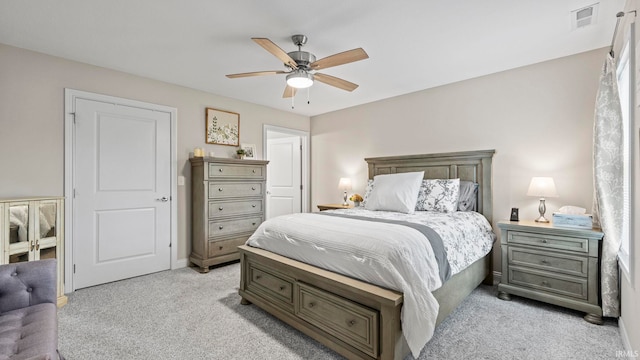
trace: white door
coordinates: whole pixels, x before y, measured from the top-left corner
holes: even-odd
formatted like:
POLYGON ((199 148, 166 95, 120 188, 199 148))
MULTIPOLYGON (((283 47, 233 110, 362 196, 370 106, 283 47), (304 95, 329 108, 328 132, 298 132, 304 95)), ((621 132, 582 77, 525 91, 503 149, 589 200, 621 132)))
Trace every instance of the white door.
POLYGON ((300 136, 281 138, 267 139, 267 158, 269 161, 267 173, 267 194, 266 219, 282 215, 301 212, 301 197, 302 193, 301 184, 301 178, 302 174, 301 167, 301 147, 300 136))
POLYGON ((74 234, 73 238, 74 284, 76 289, 169 269, 170 265, 170 238, 171 226, 170 193, 171 169, 170 142, 171 122, 169 113, 105 102, 77 99, 75 119, 74 234))

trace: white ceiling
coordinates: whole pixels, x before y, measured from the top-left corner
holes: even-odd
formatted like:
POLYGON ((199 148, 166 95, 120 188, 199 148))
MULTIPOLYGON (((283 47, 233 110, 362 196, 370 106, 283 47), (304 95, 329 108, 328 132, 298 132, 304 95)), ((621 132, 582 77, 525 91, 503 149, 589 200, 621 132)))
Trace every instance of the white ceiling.
POLYGON ((0 43, 6 44, 155 79, 300 114, 311 116, 454 82, 582 52, 610 45, 616 19, 615 14, 623 9, 625 0, 329 0, 322 1, 246 0, 108 0, 0 0, 0 43), (362 46, 369 55, 370 59, 327 69, 321 72, 359 84, 359 88, 351 93, 316 82, 310 89, 311 104, 307 104, 307 90, 299 91, 292 110, 291 100, 282 98, 285 82, 284 75, 228 79, 225 74, 266 70, 285 70, 281 62, 252 41, 251 37, 267 37, 287 52, 297 50, 289 38, 294 34, 305 34, 310 38, 303 50, 314 53, 319 58, 362 46), (571 30, 571 11, 600 1, 596 24, 577 30, 571 30))

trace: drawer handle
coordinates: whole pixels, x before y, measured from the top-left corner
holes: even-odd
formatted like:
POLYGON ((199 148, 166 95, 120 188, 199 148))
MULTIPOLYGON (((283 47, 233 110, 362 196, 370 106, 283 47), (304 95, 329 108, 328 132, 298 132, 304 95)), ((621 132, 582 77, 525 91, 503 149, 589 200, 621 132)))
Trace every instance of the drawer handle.
POLYGON ((256 280, 261 279, 261 275, 257 275, 255 276, 256 280))
POLYGON ((547 240, 546 239, 542 239, 541 242, 543 243, 547 243, 547 240))
POLYGON ((309 308, 313 308, 315 305, 315 303, 313 302, 311 302, 308 304, 309 308))
POLYGON ((219 230, 222 230, 223 228, 223 226, 219 226, 219 230))
POLYGON ((223 191, 223 188, 219 188, 218 191, 221 192, 223 191))
POLYGON ((255 208, 256 206, 256 204, 253 204, 252 207, 255 208))
POLYGON ((219 172, 223 172, 223 169, 221 168, 219 168, 219 172))
POLYGON ((35 245, 34 241, 32 239, 31 244, 31 251, 34 251, 35 245))
POLYGON ((250 188, 253 190, 256 190, 256 188, 254 187, 250 188))
POLYGON ((252 225, 255 226, 256 224, 256 222, 253 222, 252 225))
POLYGON ((549 263, 547 260, 543 259, 539 262, 541 262, 541 264, 546 265, 549 263))
POLYGON ((348 326, 350 327, 356 324, 356 321, 355 320, 351 320, 348 322, 348 326))
POLYGON ((223 211, 223 207, 219 207, 219 211, 223 211))
POLYGON ((256 173, 256 170, 254 169, 251 171, 254 173, 256 173))
POLYGON ((286 290, 284 289, 287 288, 283 285, 282 284, 279 288, 280 291, 286 290))
POLYGON ((549 286, 549 283, 546 281, 542 281, 541 285, 547 287, 549 286))
POLYGON ((223 248, 223 246, 219 246, 219 250, 222 250, 223 248))
POLYGON ((40 248, 39 240, 36 240, 36 250, 39 250, 40 248))

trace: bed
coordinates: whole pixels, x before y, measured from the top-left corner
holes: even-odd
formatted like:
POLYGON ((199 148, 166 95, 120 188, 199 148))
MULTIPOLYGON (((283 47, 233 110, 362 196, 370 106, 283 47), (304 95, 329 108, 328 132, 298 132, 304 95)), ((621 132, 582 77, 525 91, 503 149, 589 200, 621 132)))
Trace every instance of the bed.
MULTIPOLYGON (((403 359, 410 351, 402 329, 401 320, 403 306, 409 295, 351 277, 343 275, 259 248, 244 245, 239 247, 241 263, 241 281, 239 291, 243 304, 253 303, 344 356, 351 359, 403 359)), ((377 175, 408 173, 424 170, 424 179, 459 179, 477 183, 477 212, 483 215, 490 223, 492 214, 491 169, 493 150, 372 158, 367 158, 370 179, 377 175)), ((431 314, 437 326, 474 289, 482 282, 492 284, 491 251, 451 277, 432 293, 439 306, 436 314, 431 314)))

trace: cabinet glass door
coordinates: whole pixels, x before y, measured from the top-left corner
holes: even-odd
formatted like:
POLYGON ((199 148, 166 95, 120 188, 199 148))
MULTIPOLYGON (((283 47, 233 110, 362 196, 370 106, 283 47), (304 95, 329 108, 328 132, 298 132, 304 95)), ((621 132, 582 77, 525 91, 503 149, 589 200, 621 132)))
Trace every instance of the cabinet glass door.
POLYGON ((8 205, 9 219, 9 235, 8 248, 5 249, 8 263, 25 262, 30 260, 30 255, 33 256, 30 251, 30 246, 35 246, 33 239, 33 234, 30 234, 29 213, 29 203, 12 203, 8 205))
POLYGON ((39 235, 36 237, 35 252, 36 258, 43 259, 47 259, 56 258, 57 232, 57 205, 55 201, 43 201, 39 203, 38 216, 38 228, 35 228, 39 235))

